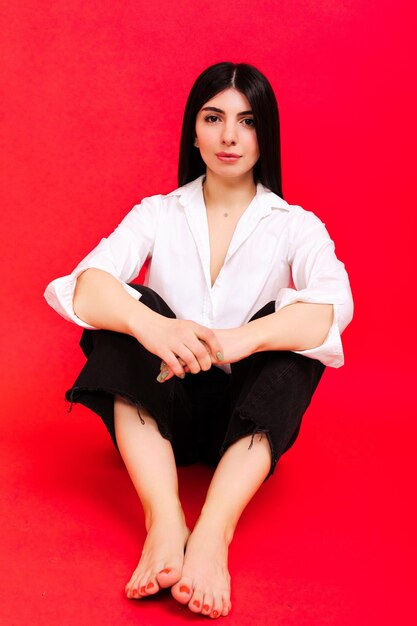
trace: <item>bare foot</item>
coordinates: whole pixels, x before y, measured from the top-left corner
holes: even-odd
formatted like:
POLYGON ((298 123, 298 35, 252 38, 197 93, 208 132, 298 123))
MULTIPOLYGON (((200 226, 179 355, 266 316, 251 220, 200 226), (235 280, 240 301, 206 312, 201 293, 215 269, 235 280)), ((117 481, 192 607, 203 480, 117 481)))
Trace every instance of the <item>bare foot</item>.
POLYGON ((128 598, 140 598, 154 594, 162 588, 170 587, 180 579, 184 558, 184 550, 190 532, 186 525, 183 512, 171 516, 161 516, 150 523, 147 527, 148 532, 139 563, 126 586, 125 591, 128 598))
POLYGON ((230 575, 227 568, 228 548, 230 541, 223 530, 219 530, 200 519, 188 539, 181 579, 172 588, 171 593, 177 601, 188 606, 191 611, 215 618, 228 615, 231 609, 230 594, 230 575))

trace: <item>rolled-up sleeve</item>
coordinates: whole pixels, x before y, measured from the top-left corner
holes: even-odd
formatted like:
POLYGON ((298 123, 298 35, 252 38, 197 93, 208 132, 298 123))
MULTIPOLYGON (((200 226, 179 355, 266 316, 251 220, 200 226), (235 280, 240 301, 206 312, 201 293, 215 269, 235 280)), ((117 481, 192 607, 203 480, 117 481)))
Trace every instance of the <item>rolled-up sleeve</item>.
POLYGON ((69 275, 57 278, 47 285, 44 296, 48 304, 65 319, 85 328, 96 329, 77 317, 74 311, 73 304, 74 293, 77 279, 80 274, 87 269, 92 268, 100 269, 113 275, 133 298, 140 299, 140 293, 127 284, 137 277, 141 268, 148 257, 152 255, 153 244, 159 216, 160 202, 160 196, 152 196, 143 200, 140 204, 134 206, 117 227, 107 238, 103 238, 93 250, 85 257, 81 261, 69 275))
POLYGON ((353 317, 353 300, 348 276, 344 264, 336 257, 334 244, 323 222, 312 213, 301 209, 290 228, 289 263, 291 267, 293 286, 281 289, 276 300, 276 311, 296 302, 332 304, 334 313, 333 321, 327 336, 321 345, 311 349, 293 352, 321 361, 324 365, 336 368, 341 367, 344 363, 344 356, 341 335, 353 317))

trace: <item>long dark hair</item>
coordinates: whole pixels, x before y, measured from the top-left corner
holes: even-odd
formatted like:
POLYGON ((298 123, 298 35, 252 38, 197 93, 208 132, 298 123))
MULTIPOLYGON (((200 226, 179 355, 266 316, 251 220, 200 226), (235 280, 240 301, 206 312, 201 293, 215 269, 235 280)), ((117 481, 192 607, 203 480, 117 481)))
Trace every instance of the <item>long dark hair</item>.
POLYGON ((178 185, 182 186, 206 172, 206 165, 202 159, 199 150, 194 146, 195 134, 195 125, 197 114, 206 102, 225 89, 234 88, 246 96, 252 108, 256 130, 260 156, 254 167, 253 175, 255 183, 259 182, 272 191, 282 197, 279 114, 275 94, 267 78, 256 67, 243 63, 220 62, 209 67, 198 76, 189 94, 184 112, 180 148, 178 172, 178 185))

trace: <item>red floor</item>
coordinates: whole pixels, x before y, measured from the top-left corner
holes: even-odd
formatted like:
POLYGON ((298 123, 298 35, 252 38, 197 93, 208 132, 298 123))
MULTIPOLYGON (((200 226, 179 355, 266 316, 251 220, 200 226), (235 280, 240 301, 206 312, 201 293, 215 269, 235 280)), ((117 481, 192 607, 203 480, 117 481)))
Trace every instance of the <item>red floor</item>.
MULTIPOLYGON (((280 461, 275 476, 265 483, 243 515, 230 552, 233 609, 225 624, 242 626, 246 624, 278 625, 415 625, 415 529, 416 421, 403 393, 396 399, 384 381, 367 388, 367 374, 352 363, 339 371, 327 371, 306 416, 296 445, 280 461), (336 397, 342 406, 336 409, 336 397)), ((142 513, 126 474, 99 419, 79 405, 68 415, 62 397, 66 384, 74 377, 73 347, 69 364, 59 352, 45 363, 39 349, 23 370, 10 367, 1 430, 2 453, 1 458, 2 510, 0 521, 2 552, 0 623, 6 626, 19 625, 99 626, 203 623, 204 618, 194 616, 167 594, 145 602, 127 601, 121 591, 138 558, 144 536, 142 513), (47 378, 55 380, 48 394, 43 391, 47 378)), ((181 492, 189 524, 194 522, 211 474, 204 466, 180 469, 181 492)), ((412 389, 412 375, 401 383, 405 389, 412 389)), ((63 330, 60 319, 55 326, 63 330)))

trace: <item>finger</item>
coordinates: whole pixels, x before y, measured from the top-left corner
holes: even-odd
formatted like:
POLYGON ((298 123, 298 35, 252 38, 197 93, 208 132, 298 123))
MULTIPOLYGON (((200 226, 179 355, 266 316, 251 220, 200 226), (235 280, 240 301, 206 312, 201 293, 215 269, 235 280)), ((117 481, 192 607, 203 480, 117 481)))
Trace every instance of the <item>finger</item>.
POLYGON ((191 373, 195 374, 201 371, 200 364, 195 355, 193 350, 183 344, 175 348, 179 358, 183 359, 182 360, 189 369, 191 373))
POLYGON ((206 371, 212 366, 212 361, 210 353, 208 352, 206 344, 199 340, 196 335, 195 338, 191 339, 190 343, 187 343, 187 347, 191 350, 198 362, 199 366, 201 370, 206 371))
MULTIPOLYGON (((188 367, 183 360, 184 359, 178 358, 179 363, 180 363, 184 370, 184 371, 189 372, 189 368, 188 367)), ((163 361, 161 361, 160 370, 162 371, 166 369, 169 369, 168 365, 163 361)))
POLYGON ((182 366, 185 372, 186 373, 190 373, 190 369, 189 368, 181 358, 178 359, 182 366))
MULTIPOLYGON (((175 375, 172 371, 164 361, 162 361, 160 367, 160 374, 158 377, 158 382, 165 382, 175 376, 175 375)), ((179 358, 178 360, 183 368, 184 374, 178 376, 182 379, 185 378, 185 374, 190 373, 188 366, 186 366, 183 360, 179 358)))
POLYGON ((224 357, 223 356, 223 349, 214 331, 206 327, 198 325, 197 329, 195 331, 198 338, 204 342, 208 346, 209 350, 214 358, 216 362, 222 361, 224 357))
MULTIPOLYGON (((175 376, 175 374, 170 369, 166 369, 161 372, 160 373, 157 378, 157 381, 162 384, 162 383, 166 382, 175 376)), ((185 378, 185 374, 183 374, 178 377, 182 378, 185 378)))
POLYGON ((184 364, 182 364, 183 366, 183 368, 186 374, 188 373, 192 373, 191 372, 188 366, 184 364))
POLYGON ((217 361, 219 360, 215 358, 211 352, 209 347, 204 341, 200 340, 203 345, 204 345, 211 360, 211 364, 219 362, 217 361))
POLYGON ((160 373, 158 376, 158 382, 162 382, 168 378, 169 375, 169 369, 174 375, 182 377, 185 373, 184 369, 178 359, 176 355, 172 352, 163 355, 163 361, 166 366, 160 373), (168 372, 166 375, 165 376, 165 372, 168 372))

